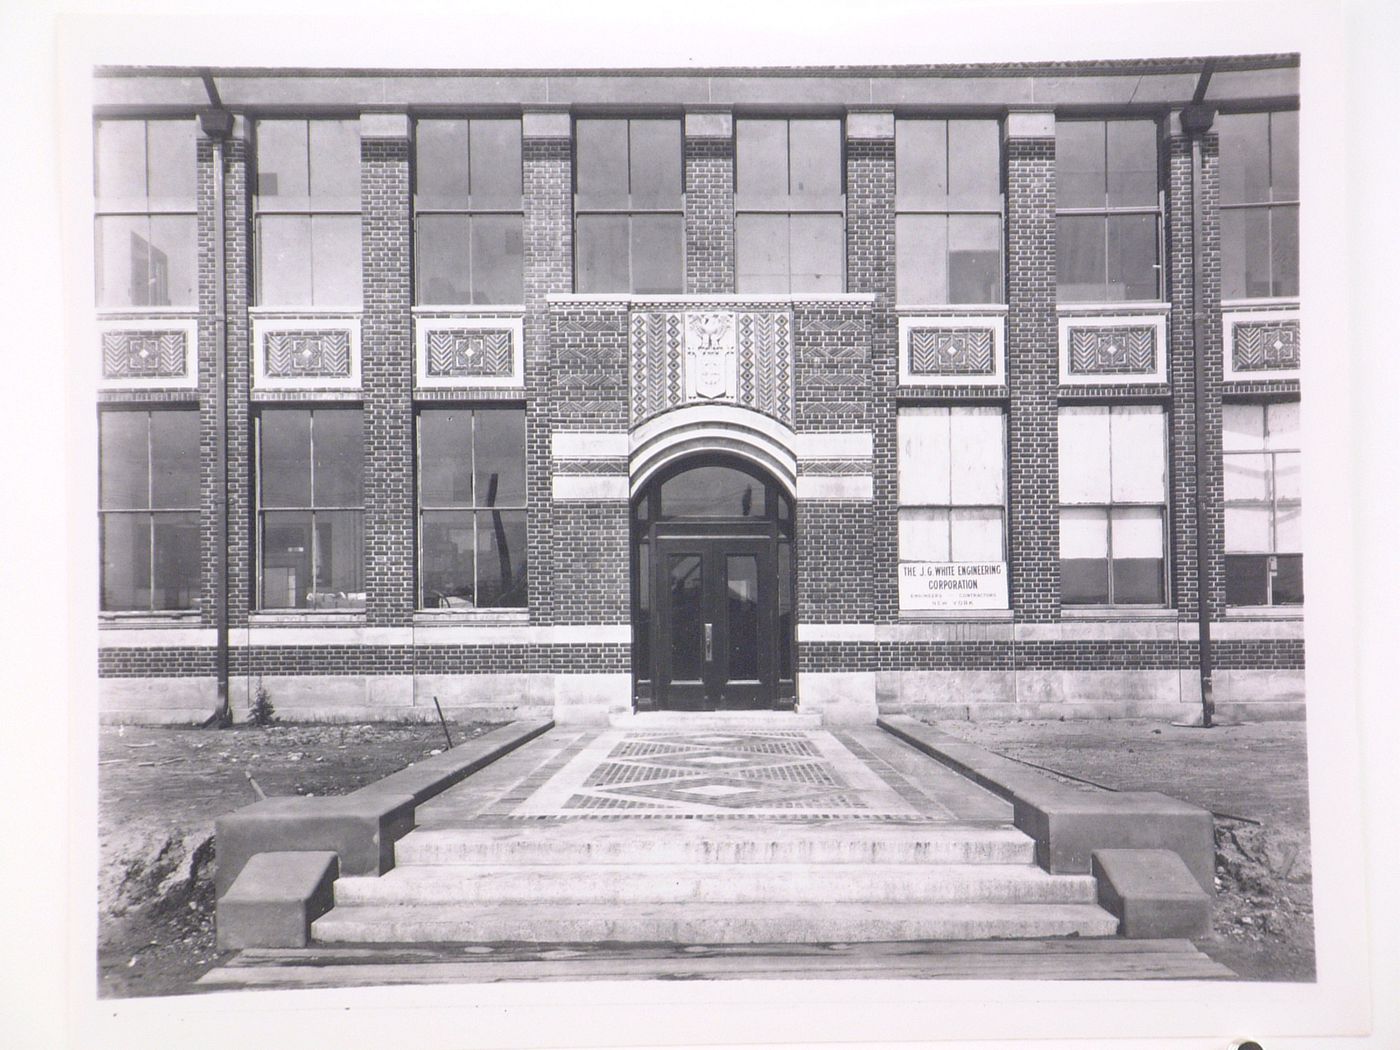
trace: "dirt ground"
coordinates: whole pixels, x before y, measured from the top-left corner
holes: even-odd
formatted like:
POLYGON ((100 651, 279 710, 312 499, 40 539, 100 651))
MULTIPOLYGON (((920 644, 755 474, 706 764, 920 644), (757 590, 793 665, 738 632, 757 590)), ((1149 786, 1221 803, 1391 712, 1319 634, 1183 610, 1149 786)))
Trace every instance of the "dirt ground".
POLYGON ((1195 943, 1202 950, 1248 980, 1309 981, 1315 979, 1305 724, 1296 721, 1220 726, 1208 730, 1175 727, 1148 719, 1106 721, 938 722, 939 729, 1002 754, 1118 790, 1157 790, 1211 810, 1216 816, 1216 895, 1212 935, 1195 943))
MULTIPOLYGON (((227 729, 102 727, 99 739, 99 995, 110 998, 190 993, 194 980, 234 954, 216 951, 213 918, 214 819, 258 798, 248 778, 250 774, 268 796, 345 794, 446 747, 440 724, 276 724, 266 727, 240 725, 227 729)), ((487 732, 493 725, 448 723, 454 744, 487 732)))

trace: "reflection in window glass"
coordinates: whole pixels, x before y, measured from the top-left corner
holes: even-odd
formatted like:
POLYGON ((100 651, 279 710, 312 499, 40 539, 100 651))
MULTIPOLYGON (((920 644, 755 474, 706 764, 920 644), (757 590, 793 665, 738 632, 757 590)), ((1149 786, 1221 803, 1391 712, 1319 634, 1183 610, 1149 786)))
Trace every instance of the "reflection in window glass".
POLYGON ((258 419, 258 488, 261 609, 347 610, 364 608, 365 602, 363 563, 363 414, 359 408, 268 408, 258 419))
POLYGON ((192 306, 197 302, 197 256, 195 123, 191 120, 114 120, 98 122, 95 134, 95 191, 97 199, 95 226, 96 297, 99 307, 147 307, 192 306))
POLYGON ((696 517, 703 518, 761 518, 766 516, 766 485, 749 473, 724 465, 705 465, 692 468, 675 475, 662 483, 660 497, 661 505, 660 514, 663 519, 696 517))
POLYGON ((153 612, 196 609, 202 592, 199 523, 199 422, 197 409, 164 409, 160 410, 106 410, 99 416, 99 525, 101 549, 101 606, 104 611, 153 612))
POLYGON ((1110 406, 1065 406, 1060 409, 1059 425, 1061 601, 1067 605, 1160 605, 1165 603, 1166 439, 1165 414, 1159 406, 1114 405, 1110 406))
POLYGON ((1161 297, 1158 132, 1156 122, 1139 120, 1088 121, 1066 120, 1056 122, 1057 279, 1059 300, 1105 302, 1155 300, 1161 297))
POLYGON ((1223 407, 1223 468, 1224 476, 1226 601, 1233 606, 1302 604, 1301 462, 1298 401, 1263 403, 1226 403, 1223 407))
POLYGON ((518 408, 423 408, 418 417, 420 607, 430 609, 523 608, 528 604, 525 493, 525 413, 518 408))

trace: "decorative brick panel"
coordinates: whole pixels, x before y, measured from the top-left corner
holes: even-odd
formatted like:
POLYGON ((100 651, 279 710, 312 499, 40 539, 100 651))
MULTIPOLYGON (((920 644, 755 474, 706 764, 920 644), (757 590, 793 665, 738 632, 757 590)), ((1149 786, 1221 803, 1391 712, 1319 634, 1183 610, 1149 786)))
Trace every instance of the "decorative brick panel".
POLYGON ((899 318, 899 384, 909 386, 1000 386, 1005 384, 1005 319, 1000 316, 908 316, 899 318))
POLYGON ((1151 312, 1125 311, 1087 316, 1063 307, 1059 317, 1059 381, 1062 385, 1081 384, 1165 383, 1167 378, 1166 359, 1166 312, 1158 307, 1151 312))
POLYGON ((358 390, 361 384, 360 320, 358 316, 259 316, 253 319, 254 346, 253 385, 256 390, 358 390))
POLYGON ((1230 309, 1223 312, 1224 358, 1224 381, 1298 379, 1301 371, 1301 341, 1300 322, 1297 309, 1275 310, 1230 309))
POLYGON ((419 316, 415 320, 415 386, 420 389, 524 387, 523 320, 519 317, 459 316, 419 316))
POLYGON ((198 387, 197 319, 192 318, 169 319, 142 319, 99 322, 101 369, 101 388, 106 389, 191 389, 198 387))

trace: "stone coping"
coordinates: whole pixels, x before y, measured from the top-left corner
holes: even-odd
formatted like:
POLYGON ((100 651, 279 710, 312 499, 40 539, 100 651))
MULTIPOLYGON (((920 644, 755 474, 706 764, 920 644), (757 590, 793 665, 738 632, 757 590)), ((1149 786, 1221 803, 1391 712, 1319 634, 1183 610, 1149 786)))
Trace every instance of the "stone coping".
POLYGON ((881 728, 1013 804, 1015 825, 1036 840, 1036 857, 1041 866, 1052 873, 1091 873, 1093 852, 1111 849, 1166 849, 1177 853, 1206 894, 1214 893, 1214 836, 1212 815, 1208 811, 1157 792, 1114 792, 1061 784, 1030 767, 951 736, 907 716, 885 716, 876 721, 881 728))

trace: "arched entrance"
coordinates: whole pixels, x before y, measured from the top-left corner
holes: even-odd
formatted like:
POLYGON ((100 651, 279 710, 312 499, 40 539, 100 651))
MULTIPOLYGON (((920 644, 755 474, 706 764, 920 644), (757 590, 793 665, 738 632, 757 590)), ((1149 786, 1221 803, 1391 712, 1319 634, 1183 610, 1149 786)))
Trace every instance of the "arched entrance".
POLYGON ((694 455, 667 466, 647 482, 632 503, 632 590, 635 693, 639 709, 705 710, 791 708, 795 697, 793 666, 794 580, 793 538, 794 506, 791 495, 767 472, 736 455, 694 455))

